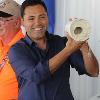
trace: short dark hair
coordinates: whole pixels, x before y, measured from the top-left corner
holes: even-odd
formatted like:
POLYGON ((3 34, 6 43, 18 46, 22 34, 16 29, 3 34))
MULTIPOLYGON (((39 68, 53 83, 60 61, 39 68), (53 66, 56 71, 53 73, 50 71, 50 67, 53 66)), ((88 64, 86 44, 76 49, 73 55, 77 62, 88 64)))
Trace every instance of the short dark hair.
POLYGON ((22 3, 21 8, 21 17, 25 16, 24 15, 25 8, 29 6, 40 5, 42 5, 47 13, 47 8, 43 0, 26 0, 22 3))

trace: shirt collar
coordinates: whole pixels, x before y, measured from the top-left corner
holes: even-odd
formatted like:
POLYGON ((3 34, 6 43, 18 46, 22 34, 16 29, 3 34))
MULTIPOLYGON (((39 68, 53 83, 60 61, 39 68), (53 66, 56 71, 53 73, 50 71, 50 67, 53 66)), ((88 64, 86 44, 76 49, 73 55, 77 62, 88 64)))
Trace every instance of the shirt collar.
MULTIPOLYGON (((10 46, 9 47, 13 45, 15 43, 22 38, 24 38, 24 36, 21 30, 19 30, 19 31, 13 38, 6 46, 10 46)), ((0 47, 4 47, 6 45, 3 45, 3 43, 1 39, 0 40, 0 47)))
POLYGON ((31 46, 33 42, 30 38, 26 32, 25 38, 24 38, 29 45, 31 46))
MULTIPOLYGON (((24 38, 27 43, 31 46, 32 45, 36 46, 36 43, 30 39, 30 38, 27 33, 26 34, 25 38, 24 38)), ((49 34, 47 30, 46 35, 47 48, 48 50, 48 46, 49 34)))
POLYGON ((15 43, 22 38, 24 38, 24 36, 21 29, 20 31, 19 29, 19 31, 14 37, 8 44, 10 46, 11 46, 15 43))

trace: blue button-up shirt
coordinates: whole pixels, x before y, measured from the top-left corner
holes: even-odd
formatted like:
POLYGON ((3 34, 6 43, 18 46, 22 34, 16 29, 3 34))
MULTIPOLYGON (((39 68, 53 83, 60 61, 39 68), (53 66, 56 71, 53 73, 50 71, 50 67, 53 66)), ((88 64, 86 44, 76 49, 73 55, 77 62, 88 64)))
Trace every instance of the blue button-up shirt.
POLYGON ((18 42, 14 45, 11 48, 8 54, 12 67, 14 70, 18 81, 19 87, 19 95, 18 100, 74 100, 71 92, 69 83, 70 71, 70 65, 77 70, 80 75, 82 74, 86 74, 86 70, 85 69, 82 55, 80 51, 81 50, 78 50, 72 54, 70 56, 60 67, 54 74, 51 74, 49 68, 48 63, 49 59, 56 55, 58 53, 65 47, 67 39, 65 37, 61 37, 56 35, 53 35, 46 33, 47 39, 47 48, 46 50, 42 50, 38 48, 36 44, 26 35, 26 37, 18 42))

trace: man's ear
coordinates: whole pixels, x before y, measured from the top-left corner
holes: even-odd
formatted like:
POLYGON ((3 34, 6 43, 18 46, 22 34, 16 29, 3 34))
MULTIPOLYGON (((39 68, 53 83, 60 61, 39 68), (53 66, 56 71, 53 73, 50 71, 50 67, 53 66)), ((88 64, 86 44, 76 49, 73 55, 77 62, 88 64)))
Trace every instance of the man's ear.
POLYGON ((19 18, 21 17, 17 18, 15 25, 16 23, 16 27, 20 27, 21 25, 21 18, 19 18))
POLYGON ((24 20, 25 19, 21 18, 21 25, 24 26, 24 20))
POLYGON ((26 34, 26 31, 24 25, 24 20, 25 19, 21 18, 21 25, 22 33, 25 34, 26 34))

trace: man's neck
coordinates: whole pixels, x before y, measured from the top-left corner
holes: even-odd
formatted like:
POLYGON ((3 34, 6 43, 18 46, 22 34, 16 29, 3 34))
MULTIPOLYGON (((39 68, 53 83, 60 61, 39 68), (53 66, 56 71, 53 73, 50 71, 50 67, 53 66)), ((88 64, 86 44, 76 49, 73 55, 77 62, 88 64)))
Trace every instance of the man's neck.
POLYGON ((45 50, 46 48, 46 39, 45 38, 43 39, 35 40, 35 44, 36 43, 38 48, 45 50))

